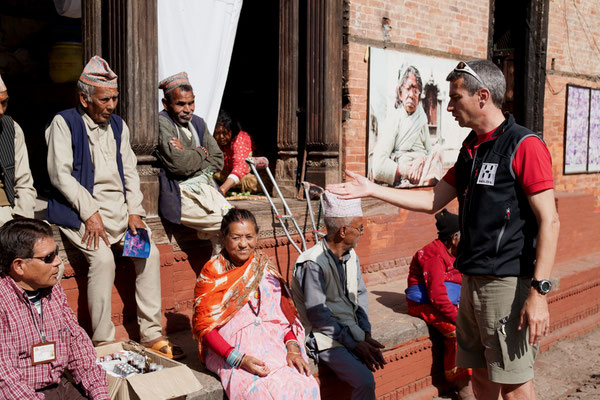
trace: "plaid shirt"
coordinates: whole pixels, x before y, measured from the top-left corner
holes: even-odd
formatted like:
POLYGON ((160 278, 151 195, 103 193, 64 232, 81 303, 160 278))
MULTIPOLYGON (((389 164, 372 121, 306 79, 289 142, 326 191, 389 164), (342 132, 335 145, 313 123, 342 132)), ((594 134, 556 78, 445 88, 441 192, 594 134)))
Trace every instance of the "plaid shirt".
POLYGON ((59 383, 65 369, 71 372, 76 383, 80 384, 90 399, 108 399, 106 374, 96 362, 96 354, 89 336, 79 325, 73 312, 68 305, 66 296, 59 282, 50 289, 42 290, 43 319, 44 331, 47 340, 56 342, 56 361, 32 366, 31 351, 32 345, 40 343, 40 335, 33 321, 33 315, 39 328, 40 316, 22 288, 18 286, 10 276, 0 277, 0 362, 0 399, 44 399, 44 395, 35 391, 59 383))

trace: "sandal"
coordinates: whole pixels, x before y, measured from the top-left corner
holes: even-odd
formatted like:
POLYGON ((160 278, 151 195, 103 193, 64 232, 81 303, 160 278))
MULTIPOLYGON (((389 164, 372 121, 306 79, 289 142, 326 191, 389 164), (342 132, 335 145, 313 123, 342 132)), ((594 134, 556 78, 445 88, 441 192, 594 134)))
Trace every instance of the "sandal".
POLYGON ((148 350, 163 356, 167 358, 176 360, 185 357, 185 353, 183 351, 179 346, 175 345, 168 340, 163 338, 155 342, 152 346, 144 345, 148 350), (164 352, 163 349, 167 349, 164 352))

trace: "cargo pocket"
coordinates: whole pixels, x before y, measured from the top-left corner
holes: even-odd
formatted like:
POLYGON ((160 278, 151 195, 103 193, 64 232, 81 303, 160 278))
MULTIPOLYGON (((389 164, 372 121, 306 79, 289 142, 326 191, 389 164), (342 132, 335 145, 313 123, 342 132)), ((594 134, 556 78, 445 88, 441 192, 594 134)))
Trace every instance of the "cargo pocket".
POLYGON ((505 372, 522 369, 522 359, 527 353, 528 347, 526 340, 527 339, 528 329, 518 330, 520 315, 518 314, 510 319, 506 317, 499 321, 499 324, 496 330, 499 342, 502 357, 503 369, 505 372))

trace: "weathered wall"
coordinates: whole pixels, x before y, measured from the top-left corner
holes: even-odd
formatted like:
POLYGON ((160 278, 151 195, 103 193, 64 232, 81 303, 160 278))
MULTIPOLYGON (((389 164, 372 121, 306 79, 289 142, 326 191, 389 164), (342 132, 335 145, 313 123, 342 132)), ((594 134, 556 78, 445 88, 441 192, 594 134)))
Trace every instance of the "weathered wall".
POLYGON ((544 113, 544 139, 548 145, 552 156, 556 190, 565 192, 582 191, 595 195, 595 207, 600 207, 600 173, 563 175, 564 154, 565 121, 567 84, 571 84, 600 89, 600 10, 596 0, 578 0, 576 1, 550 1, 550 10, 548 35, 547 74, 544 113))
POLYGON ((565 73, 589 75, 598 77, 600 73, 600 11, 597 0, 550 0, 547 61, 548 70, 565 73))

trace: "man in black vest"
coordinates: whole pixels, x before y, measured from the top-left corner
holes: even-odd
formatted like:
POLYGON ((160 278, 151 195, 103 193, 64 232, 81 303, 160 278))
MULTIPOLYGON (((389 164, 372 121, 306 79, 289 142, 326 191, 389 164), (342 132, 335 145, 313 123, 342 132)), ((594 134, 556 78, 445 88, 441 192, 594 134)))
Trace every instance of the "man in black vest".
MULTIPOLYGON (((114 113, 118 100, 117 76, 102 58, 94 56, 86 66, 77 84, 79 107, 63 111, 56 115, 46 131, 48 150, 47 164, 50 180, 55 189, 48 201, 47 220, 58 225, 61 231, 75 247, 83 253, 89 263, 87 295, 93 331, 92 339, 97 345, 115 341, 115 327, 111 318, 112 291, 115 278, 115 264, 113 248, 117 248, 121 253, 127 231, 136 236, 141 229, 148 229, 142 219, 146 215, 142 205, 143 196, 140 189, 140 182, 136 167, 137 160, 129 141, 129 129, 126 123, 114 113)), ((135 282, 137 311, 141 342, 151 349, 168 357, 177 358, 183 356, 181 349, 171 344, 162 334, 160 255, 154 243, 149 239, 150 250, 147 258, 132 258, 136 275, 135 282)))
POLYGON ((5 114, 9 98, 6 86, 0 76, 0 225, 14 218, 23 217, 33 218, 35 205, 36 191, 33 186, 33 179, 30 170, 26 145, 22 129, 11 117, 5 114))
POLYGON ((223 154, 203 119, 194 114, 195 98, 187 73, 182 72, 163 79, 158 86, 165 93, 162 102, 165 109, 159 113, 159 138, 156 154, 164 169, 160 176, 161 191, 159 202, 161 216, 170 222, 187 226, 196 230, 199 238, 205 240, 211 240, 214 255, 220 251, 220 243, 217 236, 223 215, 231 207, 214 185, 213 174, 223 168, 224 159, 223 154))
POLYGON ((506 399, 535 399, 533 380, 533 366, 538 345, 549 329, 549 316, 546 295, 551 290, 550 275, 555 256, 559 229, 559 221, 555 205, 550 155, 543 141, 529 130, 516 124, 512 115, 502 113, 501 108, 506 86, 502 72, 490 61, 479 60, 466 63, 461 61, 447 77, 450 86, 448 109, 460 126, 472 128, 472 132, 464 141, 456 163, 432 190, 415 192, 382 187, 352 172, 346 172, 351 180, 344 184, 328 185, 329 190, 345 198, 374 197, 413 211, 435 213, 455 198, 458 198, 461 236, 456 265, 464 275, 457 321, 457 366, 473 369, 473 388, 478 399, 497 399, 499 395, 506 399))

